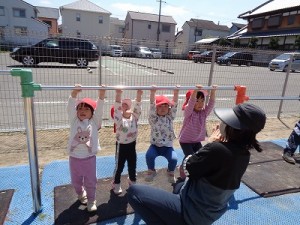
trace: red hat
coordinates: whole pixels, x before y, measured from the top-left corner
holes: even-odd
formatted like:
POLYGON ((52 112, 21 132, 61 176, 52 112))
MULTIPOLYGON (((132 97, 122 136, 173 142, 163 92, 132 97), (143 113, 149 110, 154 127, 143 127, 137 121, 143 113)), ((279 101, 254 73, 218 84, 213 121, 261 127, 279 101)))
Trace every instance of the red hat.
POLYGON ((160 95, 155 97, 156 102, 156 106, 158 106, 164 104, 168 104, 169 106, 173 106, 173 104, 167 97, 163 95, 160 95))
MULTIPOLYGON (((194 90, 188 90, 186 93, 186 98, 184 103, 182 107, 182 110, 184 110, 190 98, 190 97, 192 94, 194 90)), ((203 94, 205 98, 208 94, 209 93, 205 90, 197 90, 203 93, 203 94)))
POLYGON ((126 104, 130 109, 132 104, 132 103, 131 99, 123 99, 122 101, 122 105, 123 103, 126 104))
POLYGON ((89 105, 91 107, 92 107, 93 110, 95 110, 96 106, 96 101, 93 100, 89 98, 84 98, 80 100, 79 100, 76 105, 76 109, 78 105, 82 103, 89 105))

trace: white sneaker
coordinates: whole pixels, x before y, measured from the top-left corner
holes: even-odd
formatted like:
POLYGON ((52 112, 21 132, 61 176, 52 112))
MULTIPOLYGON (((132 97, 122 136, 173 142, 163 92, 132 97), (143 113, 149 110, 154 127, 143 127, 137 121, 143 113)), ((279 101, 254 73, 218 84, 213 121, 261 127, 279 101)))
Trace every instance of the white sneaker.
POLYGON ((87 199, 87 195, 85 190, 84 190, 81 195, 78 195, 78 199, 81 203, 82 204, 86 205, 88 201, 87 199))
POLYGON ((118 195, 122 193, 121 183, 117 184, 113 184, 113 188, 112 188, 115 194, 118 195))
POLYGON ((156 171, 154 170, 150 170, 150 169, 146 172, 145 181, 150 182, 152 182, 154 178, 156 175, 156 171))
POLYGON ((131 186, 132 184, 136 184, 136 181, 131 181, 128 176, 128 185, 131 186))
POLYGON ((88 201, 87 206, 87 210, 90 212, 97 211, 96 200, 92 201, 88 201))
POLYGON ((168 182, 174 184, 172 183, 176 183, 176 179, 175 176, 174 171, 168 171, 168 169, 166 174, 168 179, 168 182))

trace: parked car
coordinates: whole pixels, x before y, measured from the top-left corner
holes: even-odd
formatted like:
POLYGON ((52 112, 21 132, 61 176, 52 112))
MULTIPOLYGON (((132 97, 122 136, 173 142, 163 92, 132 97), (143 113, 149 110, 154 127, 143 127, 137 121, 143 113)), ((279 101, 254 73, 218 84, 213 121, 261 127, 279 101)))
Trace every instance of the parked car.
POLYGON ((121 57, 123 53, 122 48, 121 46, 117 45, 109 45, 108 49, 109 53, 108 54, 113 57, 121 57))
POLYGON ((156 48, 150 48, 150 50, 152 53, 152 57, 155 58, 162 58, 162 53, 160 49, 156 48))
POLYGON ((187 58, 188 60, 192 60, 193 55, 197 54, 201 54, 201 51, 193 50, 192 50, 188 52, 187 58))
POLYGON ((151 58, 153 57, 152 53, 148 47, 140 46, 136 47, 135 48, 135 53, 136 57, 143 58, 151 58))
POLYGON ((80 67, 85 67, 89 64, 87 63, 98 60, 99 56, 99 52, 97 46, 89 40, 76 38, 64 38, 48 38, 41 41, 36 44, 29 46, 23 46, 15 48, 13 50, 10 54, 11 58, 27 66, 37 65, 41 62, 46 62, 73 63, 80 67))
POLYGON ((253 55, 249 53, 245 52, 229 52, 224 55, 217 58, 217 63, 220 65, 224 64, 228 66, 229 66, 232 64, 236 64, 240 66, 242 65, 251 66, 253 62, 253 55))
MULTIPOLYGON (((199 62, 203 63, 206 62, 210 62, 212 61, 213 51, 205 51, 200 54, 194 54, 192 58, 195 63, 199 62)), ((216 51, 215 61, 217 61, 217 58, 225 54, 223 53, 225 52, 220 51, 216 51)))
POLYGON ((280 70, 286 72, 290 61, 290 57, 293 56, 292 58, 293 58, 291 65, 291 71, 294 72, 297 70, 300 71, 300 52, 292 52, 290 53, 284 53, 271 60, 268 67, 271 71, 278 70, 280 70))

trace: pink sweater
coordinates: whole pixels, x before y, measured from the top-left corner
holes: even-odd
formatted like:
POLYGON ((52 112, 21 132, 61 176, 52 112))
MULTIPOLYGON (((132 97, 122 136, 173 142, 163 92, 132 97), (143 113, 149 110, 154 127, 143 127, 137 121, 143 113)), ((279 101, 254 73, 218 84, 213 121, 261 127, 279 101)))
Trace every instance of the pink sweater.
POLYGON ((188 103, 184 111, 184 116, 183 125, 180 132, 179 137, 179 142, 182 143, 198 143, 205 140, 206 132, 206 120, 209 115, 214 107, 215 101, 210 99, 206 107, 202 110, 198 112, 194 111, 194 106, 196 102, 197 98, 190 98, 188 103))

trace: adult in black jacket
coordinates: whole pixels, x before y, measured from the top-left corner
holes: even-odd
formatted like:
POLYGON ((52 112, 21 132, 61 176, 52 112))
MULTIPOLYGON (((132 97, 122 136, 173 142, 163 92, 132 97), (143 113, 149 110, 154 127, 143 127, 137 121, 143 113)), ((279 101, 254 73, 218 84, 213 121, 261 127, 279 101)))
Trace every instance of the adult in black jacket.
POLYGON ((216 108, 214 111, 216 115, 221 121, 220 125, 216 128, 210 138, 211 142, 192 155, 187 156, 184 160, 182 164, 185 173, 187 177, 182 183, 175 187, 173 194, 160 189, 144 185, 132 185, 128 190, 128 200, 135 212, 139 214, 148 225, 209 225, 221 217, 226 211, 228 202, 235 191, 239 188, 241 179, 248 165, 250 158, 250 154, 249 150, 253 148, 260 152, 261 150, 255 135, 263 129, 266 121, 265 113, 258 107, 252 104, 244 103, 231 108, 216 108))

